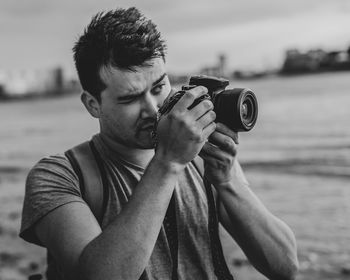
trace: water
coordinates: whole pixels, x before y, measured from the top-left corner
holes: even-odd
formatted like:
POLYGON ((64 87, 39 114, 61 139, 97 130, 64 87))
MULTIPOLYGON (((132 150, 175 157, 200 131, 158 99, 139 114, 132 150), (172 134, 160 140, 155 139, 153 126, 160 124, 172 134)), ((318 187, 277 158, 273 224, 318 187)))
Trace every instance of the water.
POLYGON ((337 73, 263 80, 259 81, 247 81, 242 85, 252 88, 257 94, 259 101, 259 118, 256 126, 250 133, 241 133, 242 142, 241 158, 253 167, 260 163, 264 163, 264 168, 293 167, 295 172, 314 173, 325 175, 350 177, 350 77, 350 73, 337 73))
MULTIPOLYGON (((257 126, 249 133, 241 133, 239 156, 254 190, 272 212, 287 222, 296 233, 301 271, 298 279, 348 279, 348 270, 350 262, 350 224, 348 219, 350 212, 350 72, 280 78, 232 83, 235 87, 242 86, 249 87, 255 91, 259 100, 259 116, 257 126)), ((239 272, 243 270, 231 267, 234 272, 243 279, 248 276, 239 272)), ((232 253, 235 249, 229 249, 228 256, 233 259, 238 257, 232 253)), ((257 275, 252 273, 247 279, 262 279, 257 275)))
MULTIPOLYGON (((240 142, 238 155, 254 191, 271 211, 290 225, 297 237, 299 257, 301 265, 301 272, 298 279, 346 279, 344 272, 350 263, 350 174, 350 72, 315 75, 243 81, 232 81, 231 87, 249 87, 256 93, 259 103, 259 116, 256 126, 250 132, 240 133, 240 142)), ((22 280, 30 271, 33 262, 39 264, 39 270, 45 261, 44 251, 23 242, 17 238, 26 171, 42 156, 63 151, 78 143, 90 138, 98 129, 97 121, 91 118, 80 103, 78 95, 63 98, 5 103, 0 103, 0 137, 1 141, 0 156, 0 245, 1 256, 10 256, 10 261, 0 260, 0 278, 5 279, 4 270, 22 280)), ((247 265, 237 266, 237 260, 245 258, 242 254, 227 236, 223 234, 223 242, 229 265, 237 279, 265 279, 247 265)))

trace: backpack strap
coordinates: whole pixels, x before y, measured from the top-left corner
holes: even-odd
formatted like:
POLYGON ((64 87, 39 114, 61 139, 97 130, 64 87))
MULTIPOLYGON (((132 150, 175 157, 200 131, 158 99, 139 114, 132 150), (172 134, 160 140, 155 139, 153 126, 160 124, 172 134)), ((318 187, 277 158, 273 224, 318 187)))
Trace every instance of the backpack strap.
POLYGON ((203 179, 204 177, 204 163, 203 159, 198 156, 196 156, 192 161, 192 162, 194 166, 197 170, 199 174, 200 174, 203 179))
POLYGON ((101 225, 103 216, 106 206, 108 193, 105 180, 106 180, 105 173, 102 160, 92 141, 86 141, 66 151, 65 154, 72 166, 79 179, 79 184, 83 199, 86 201, 100 225, 101 225))
POLYGON ((222 246, 219 235, 219 224, 218 217, 217 206, 215 202, 215 198, 211 183, 204 177, 204 161, 198 156, 191 161, 203 179, 204 184, 206 191, 208 203, 208 224, 209 234, 211 246, 212 256, 215 274, 219 280, 233 280, 233 277, 230 272, 227 266, 226 261, 224 257, 222 246))

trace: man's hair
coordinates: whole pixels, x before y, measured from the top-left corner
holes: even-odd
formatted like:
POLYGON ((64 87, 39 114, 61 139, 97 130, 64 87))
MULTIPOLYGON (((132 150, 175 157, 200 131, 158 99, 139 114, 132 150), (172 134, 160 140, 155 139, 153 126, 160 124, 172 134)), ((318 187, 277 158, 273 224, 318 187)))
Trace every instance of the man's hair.
POLYGON ((136 7, 125 9, 118 9, 106 12, 101 12, 95 15, 78 40, 73 47, 74 59, 76 67, 82 88, 90 93, 100 101, 100 94, 106 87, 100 75, 100 70, 104 68, 113 67, 124 70, 135 71, 135 67, 140 66, 149 66, 149 61, 154 58, 161 57, 165 60, 166 45, 155 25, 152 21, 147 19, 136 7))

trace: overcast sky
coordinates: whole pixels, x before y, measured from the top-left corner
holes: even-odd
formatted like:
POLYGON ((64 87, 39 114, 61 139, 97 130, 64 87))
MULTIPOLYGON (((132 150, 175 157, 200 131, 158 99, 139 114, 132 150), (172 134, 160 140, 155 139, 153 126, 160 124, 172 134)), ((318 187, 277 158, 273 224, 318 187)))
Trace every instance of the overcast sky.
POLYGON ((183 0, 169 1, 161 0, 119 1, 101 0, 97 1, 77 0, 16 0, 0 0, 0 69, 40 69, 61 64, 70 75, 74 74, 74 69, 71 49, 75 40, 96 12, 121 7, 137 6, 157 24, 168 44, 168 68, 170 72, 195 73, 199 68, 215 63, 219 52, 228 55, 228 65, 230 69, 245 69, 275 67, 280 65, 286 49, 296 47, 302 50, 318 47, 326 49, 347 49, 350 45, 350 0, 232 0, 183 0))

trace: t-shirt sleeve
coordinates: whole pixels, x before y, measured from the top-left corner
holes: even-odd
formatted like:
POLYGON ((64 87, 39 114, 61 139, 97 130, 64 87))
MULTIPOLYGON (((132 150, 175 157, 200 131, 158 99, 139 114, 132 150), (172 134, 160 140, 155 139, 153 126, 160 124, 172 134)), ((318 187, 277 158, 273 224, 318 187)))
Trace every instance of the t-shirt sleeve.
POLYGON ((26 184, 22 215, 21 227, 19 236, 29 242, 42 246, 35 233, 34 227, 38 221, 50 212, 59 207, 68 203, 75 202, 80 202, 84 203, 79 186, 79 180, 67 158, 63 155, 56 155, 54 156, 46 157, 39 161, 30 171, 27 177, 26 184))

